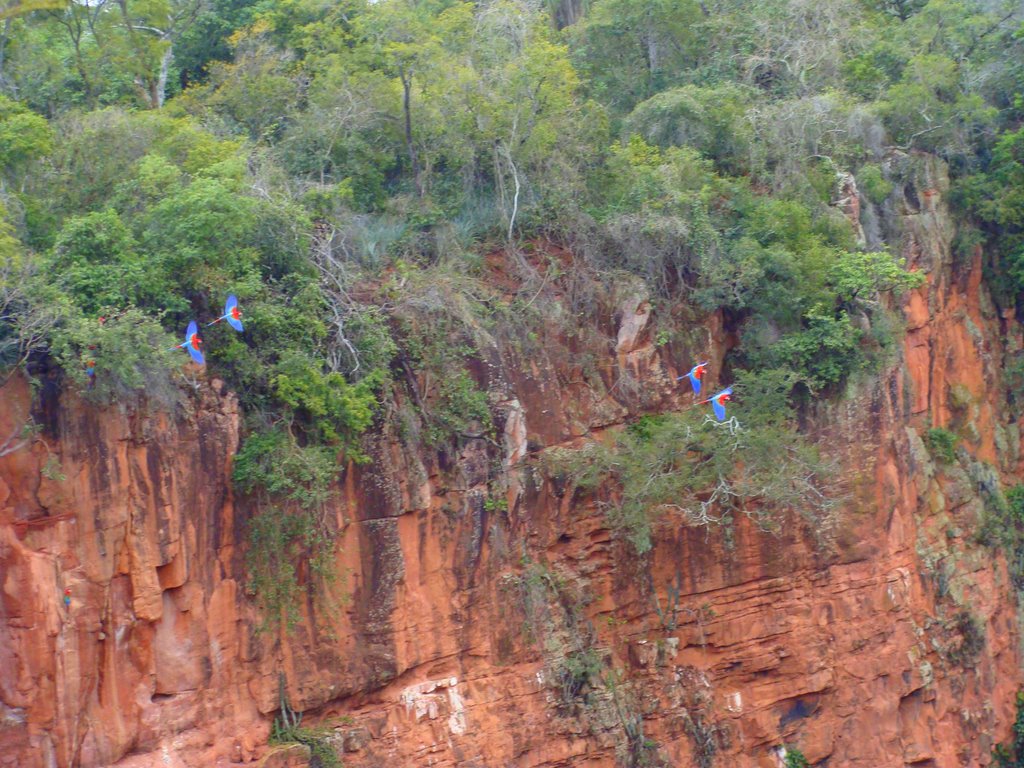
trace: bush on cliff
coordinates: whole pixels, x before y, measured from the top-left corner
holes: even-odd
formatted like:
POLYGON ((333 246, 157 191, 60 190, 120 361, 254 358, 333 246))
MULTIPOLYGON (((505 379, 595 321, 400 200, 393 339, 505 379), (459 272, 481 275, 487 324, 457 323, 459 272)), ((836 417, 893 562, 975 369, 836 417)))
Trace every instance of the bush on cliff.
POLYGON ((599 497, 598 502, 607 509, 610 523, 642 554, 651 548, 651 528, 659 519, 678 520, 687 525, 730 525, 738 514, 749 514, 764 531, 778 531, 793 520, 789 516, 797 510, 824 545, 830 537, 838 501, 830 463, 797 432, 786 398, 795 376, 791 371, 765 371, 761 377, 743 375, 745 416, 742 425, 713 422, 698 409, 643 418, 618 434, 610 444, 595 442, 578 451, 563 451, 548 468, 568 474, 580 489, 604 494, 613 488, 612 495, 599 497))
POLYGON ((992 756, 998 768, 1024 768, 1024 692, 1018 692, 1016 699, 1016 708, 1017 712, 1012 731, 1012 740, 1009 745, 998 744, 994 747, 992 756))

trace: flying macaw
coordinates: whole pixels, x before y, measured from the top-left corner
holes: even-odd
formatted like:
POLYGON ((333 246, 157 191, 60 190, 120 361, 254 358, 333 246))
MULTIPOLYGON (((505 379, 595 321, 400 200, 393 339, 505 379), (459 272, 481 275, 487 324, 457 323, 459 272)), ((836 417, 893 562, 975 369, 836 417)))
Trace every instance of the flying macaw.
POLYGON ((204 365, 205 361, 200 347, 202 342, 198 334, 198 328, 196 323, 193 319, 189 324, 185 334, 185 339, 183 343, 171 348, 171 350, 183 348, 187 351, 195 362, 200 365, 204 365))
POLYGON ((720 421, 724 421, 726 416, 725 407, 725 402, 731 398, 732 388, 728 387, 707 400, 702 401, 698 404, 711 403, 716 417, 720 421))
POLYGON ((232 294, 227 297, 223 315, 207 325, 207 327, 218 323, 224 319, 237 331, 241 332, 244 330, 241 318, 241 312, 238 306, 237 298, 232 294))
POLYGON ((704 362, 696 365, 686 374, 675 379, 678 381, 684 378, 689 378, 694 394, 700 394, 701 390, 701 381, 708 363, 704 362))

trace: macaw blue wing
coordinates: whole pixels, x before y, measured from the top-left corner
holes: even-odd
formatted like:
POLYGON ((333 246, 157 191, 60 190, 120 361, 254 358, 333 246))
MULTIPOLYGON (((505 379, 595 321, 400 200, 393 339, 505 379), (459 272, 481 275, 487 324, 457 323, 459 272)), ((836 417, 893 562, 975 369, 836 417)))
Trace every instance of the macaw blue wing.
POLYGON ((729 387, 714 395, 711 399, 714 412, 719 421, 724 421, 726 414, 724 401, 729 399, 732 393, 732 387, 729 387))
POLYGON ((694 374, 692 370, 690 373, 686 374, 686 376, 690 381, 692 385, 693 390, 695 394, 700 394, 701 390, 701 381, 694 374))
POLYGON ((200 365, 205 365, 204 357, 200 348, 200 341, 196 322, 192 320, 189 325, 186 332, 184 347, 187 350, 194 362, 200 365))
POLYGON ((241 313, 238 307, 238 301, 234 294, 228 296, 225 306, 224 319, 237 331, 242 332, 244 329, 241 319, 241 313))
POLYGON ((713 399, 712 402, 713 409, 718 421, 724 421, 726 416, 725 406, 716 399, 713 399))

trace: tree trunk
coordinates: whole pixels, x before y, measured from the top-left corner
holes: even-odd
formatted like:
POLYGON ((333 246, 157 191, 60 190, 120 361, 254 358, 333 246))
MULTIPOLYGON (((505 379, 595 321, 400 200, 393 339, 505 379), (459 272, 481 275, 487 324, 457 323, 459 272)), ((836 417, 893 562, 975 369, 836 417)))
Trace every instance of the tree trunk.
POLYGON ((5 59, 5 51, 9 36, 10 29, 13 19, 9 16, 4 22, 2 36, 0 36, 0 86, 4 85, 5 79, 3 69, 4 69, 5 59))
POLYGON ((511 243, 514 230, 515 221, 518 210, 518 202, 520 191, 520 184, 518 172, 512 158, 511 152, 508 147, 503 147, 506 157, 512 173, 515 186, 512 211, 509 223, 507 241, 511 243))
POLYGON ((422 184, 420 167, 418 158, 413 140, 411 118, 411 94, 412 72, 406 70, 404 66, 399 66, 399 74, 403 89, 403 106, 405 122, 405 138, 412 168, 417 195, 423 198, 424 192, 422 184))
POLYGON ((156 84, 156 91, 155 95, 157 108, 162 107, 165 100, 166 87, 169 69, 171 63, 173 59, 173 42, 168 39, 168 45, 161 58, 160 69, 156 84))
POLYGON ((658 42, 656 38, 656 34, 652 31, 648 31, 645 36, 646 56, 650 78, 653 84, 653 82, 658 65, 658 42))
POLYGON ((559 0, 553 11, 553 19, 556 29, 561 30, 576 23, 584 14, 586 0, 559 0))

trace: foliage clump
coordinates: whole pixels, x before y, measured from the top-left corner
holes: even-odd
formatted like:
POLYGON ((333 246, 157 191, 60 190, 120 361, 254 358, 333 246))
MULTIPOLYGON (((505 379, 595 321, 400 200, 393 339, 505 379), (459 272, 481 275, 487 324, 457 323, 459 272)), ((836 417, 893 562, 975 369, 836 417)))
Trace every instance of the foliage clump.
POLYGON ((793 746, 787 746, 785 749, 785 768, 809 768, 810 765, 801 750, 793 746))
POLYGON ((1009 745, 997 744, 993 749, 993 757, 998 768, 1024 768, 1024 691, 1018 691, 1016 698, 1016 716, 1012 731, 1012 740, 1009 745))
POLYGON ((642 554, 651 548, 652 525, 665 514, 679 515, 689 525, 729 525, 739 513, 751 515, 762 529, 778 532, 794 512, 804 518, 825 544, 830 534, 838 501, 829 461, 794 429, 793 415, 785 399, 794 377, 789 371, 765 371, 756 382, 753 376, 745 377, 744 422, 717 423, 697 411, 643 417, 617 436, 612 444, 594 443, 576 453, 564 453, 553 469, 569 473, 577 487, 606 494, 610 483, 615 490, 599 498, 608 513, 609 522, 642 554))
POLYGON ((999 496, 1001 503, 990 503, 986 505, 986 517, 981 533, 982 540, 991 545, 1001 546, 1007 559, 1008 570, 1014 586, 1019 590, 1024 590, 1024 485, 1017 484, 999 496))
POLYGON ((343 768, 343 764, 329 738, 331 732, 326 728, 308 728, 301 725, 303 714, 292 711, 284 692, 283 675, 280 684, 281 710, 272 723, 269 741, 270 745, 295 743, 307 745, 310 749, 310 768, 343 768))
POLYGON ((259 510, 249 523, 249 547, 246 557, 250 576, 248 586, 264 610, 264 627, 282 621, 290 629, 300 619, 303 600, 300 577, 304 575, 307 584, 329 586, 333 583, 334 530, 325 506, 333 496, 337 473, 336 449, 324 446, 299 445, 291 434, 279 429, 253 433, 243 444, 235 460, 233 478, 238 490, 253 497, 259 510), (303 563, 309 567, 303 575, 296 566, 303 563))
POLYGON ((930 428, 925 435, 925 443, 932 456, 944 464, 954 464, 956 460, 956 448, 959 442, 959 438, 955 433, 943 428, 930 428))

